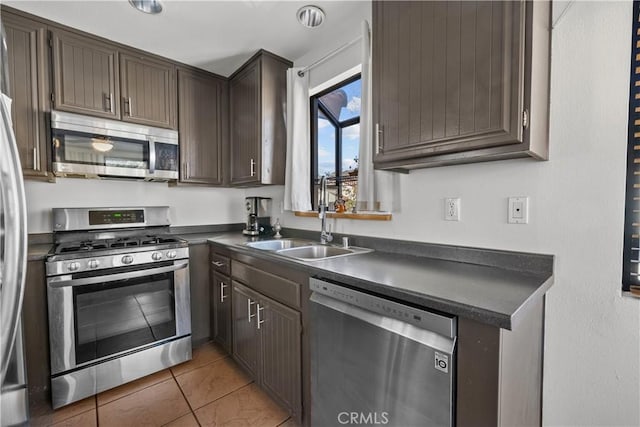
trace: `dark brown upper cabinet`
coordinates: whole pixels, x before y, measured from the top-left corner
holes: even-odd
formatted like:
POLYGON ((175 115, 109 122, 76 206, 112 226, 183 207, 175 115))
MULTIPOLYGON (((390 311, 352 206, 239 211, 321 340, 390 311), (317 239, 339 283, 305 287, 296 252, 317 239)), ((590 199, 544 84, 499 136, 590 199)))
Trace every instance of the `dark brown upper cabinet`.
POLYGON ((133 53, 120 53, 120 68, 122 108, 122 120, 145 125, 176 129, 177 125, 176 114, 176 66, 169 62, 143 55, 139 52, 133 53))
POLYGON ((223 170, 227 165, 225 158, 227 153, 228 137, 228 83, 226 79, 209 73, 189 70, 180 68, 178 72, 178 108, 181 164, 180 181, 186 183, 216 185, 221 185, 225 183, 223 170))
POLYGON ((48 63, 47 29, 45 25, 17 15, 2 9, 1 18, 6 35, 9 70, 9 83, 8 94, 12 99, 11 116, 24 177, 49 178, 49 159, 47 139, 47 123, 45 117, 45 111, 48 107, 49 68, 48 63))
POLYGON ((268 52, 261 50, 230 77, 230 152, 231 160, 230 181, 232 185, 247 186, 266 184, 284 184, 286 148, 286 70, 292 66, 291 62, 268 52))
POLYGON ((55 28, 52 32, 53 67, 53 79, 54 83, 53 104, 54 109, 115 119, 120 118, 118 68, 118 54, 115 46, 81 35, 55 28))
POLYGON ((550 25, 551 11, 549 2, 543 1, 462 1, 399 2, 373 1, 372 56, 374 162, 377 169, 405 170, 449 164, 528 156, 546 160, 548 153, 548 130, 550 25))

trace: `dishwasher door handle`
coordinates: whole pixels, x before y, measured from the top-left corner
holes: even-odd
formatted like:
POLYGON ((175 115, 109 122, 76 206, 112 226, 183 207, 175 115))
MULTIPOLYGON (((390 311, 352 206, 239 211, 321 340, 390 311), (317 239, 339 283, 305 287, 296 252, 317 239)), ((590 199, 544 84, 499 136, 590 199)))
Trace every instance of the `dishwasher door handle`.
POLYGON ((313 292, 310 298, 311 302, 342 313, 393 333, 412 340, 442 352, 453 354, 455 349, 456 342, 456 338, 450 338, 396 319, 384 316, 332 298, 325 295, 313 292))

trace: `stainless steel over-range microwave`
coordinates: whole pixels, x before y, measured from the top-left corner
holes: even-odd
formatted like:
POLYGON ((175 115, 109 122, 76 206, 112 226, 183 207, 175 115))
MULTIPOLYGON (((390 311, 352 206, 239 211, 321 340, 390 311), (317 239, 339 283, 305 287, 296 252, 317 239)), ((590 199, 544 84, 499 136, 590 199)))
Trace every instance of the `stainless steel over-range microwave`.
POLYGON ((82 176, 96 178, 131 178, 152 181, 165 181, 178 179, 178 135, 177 131, 57 111, 51 111, 53 173, 57 176, 82 176))

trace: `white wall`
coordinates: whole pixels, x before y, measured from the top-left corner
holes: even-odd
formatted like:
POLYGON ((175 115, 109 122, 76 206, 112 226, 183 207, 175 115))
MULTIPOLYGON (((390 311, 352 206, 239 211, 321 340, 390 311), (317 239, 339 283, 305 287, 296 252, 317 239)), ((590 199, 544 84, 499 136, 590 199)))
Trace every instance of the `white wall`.
POLYGON ((63 178, 54 183, 26 181, 25 186, 28 215, 28 233, 37 233, 52 232, 51 208, 56 207, 119 206, 149 206, 158 205, 171 207, 170 216, 173 225, 195 225, 243 222, 243 189, 222 189, 202 187, 168 187, 166 183, 157 183, 130 181, 102 180, 63 178))
MULTIPOLYGON (((399 177, 401 210, 387 223, 336 219, 337 231, 354 234, 373 235, 401 239, 555 254, 555 283, 547 298, 543 402, 543 423, 550 426, 581 425, 640 425, 640 300, 621 297, 620 289, 623 235, 627 124, 632 11, 632 2, 574 2, 553 32, 550 143, 550 161, 517 160, 419 170, 399 177), (530 223, 526 225, 507 225, 507 200, 508 196, 530 196, 530 223), (443 197, 462 198, 462 222, 443 221, 443 197)), ((295 217, 288 213, 275 212, 287 227, 319 229, 319 220, 295 217)), ((279 187, 252 191, 282 200, 282 191, 279 187)), ((567 2, 556 4, 556 8, 564 8, 567 2)))
MULTIPOLYGON (((555 283, 547 298, 543 404, 543 422, 550 426, 581 425, 640 425, 640 301, 620 297, 629 68, 632 5, 628 2, 575 2, 553 32, 550 143, 550 162, 518 160, 420 170, 398 176, 400 209, 388 223, 342 220, 335 223, 338 232, 431 242, 555 254, 555 283), (506 225, 507 196, 530 196, 530 223, 526 225, 506 225), (462 222, 443 221, 443 198, 453 196, 462 198, 462 222)), ((30 232, 51 231, 47 210, 55 206, 138 204, 167 204, 172 206, 172 218, 176 225, 242 222, 242 198, 246 195, 266 195, 274 198, 273 213, 285 226, 319 230, 319 220, 298 217, 279 211, 284 192, 281 186, 246 190, 194 188, 167 188, 166 184, 80 180, 68 179, 55 184, 27 182, 30 232)), ((305 65, 324 55, 326 51, 308 54, 295 65, 305 65)))

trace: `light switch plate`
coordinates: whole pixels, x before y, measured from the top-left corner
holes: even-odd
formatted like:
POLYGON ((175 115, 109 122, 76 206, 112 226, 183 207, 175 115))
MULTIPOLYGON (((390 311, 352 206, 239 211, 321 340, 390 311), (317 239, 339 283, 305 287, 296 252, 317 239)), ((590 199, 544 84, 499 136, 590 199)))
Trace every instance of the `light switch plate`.
POLYGON ((529 201, 528 197, 510 197, 508 205, 508 223, 515 224, 527 224, 529 219, 528 215, 529 201))

